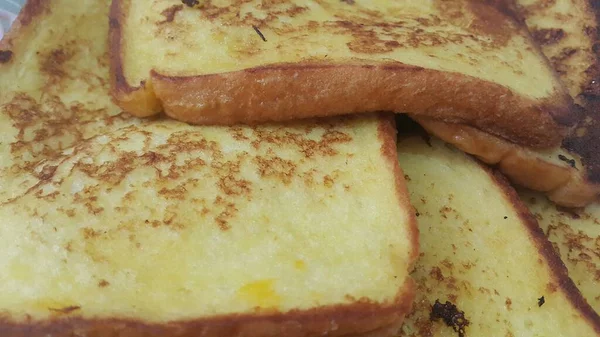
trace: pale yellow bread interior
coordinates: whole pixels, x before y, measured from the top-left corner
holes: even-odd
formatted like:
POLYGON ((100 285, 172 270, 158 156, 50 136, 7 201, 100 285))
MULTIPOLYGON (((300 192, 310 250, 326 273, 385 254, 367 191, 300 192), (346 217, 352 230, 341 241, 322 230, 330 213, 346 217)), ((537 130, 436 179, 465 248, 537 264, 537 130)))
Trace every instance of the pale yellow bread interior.
POLYGON ((106 47, 108 1, 54 1, 28 3, 15 27, 1 45, 13 52, 11 60, 0 67, 0 126, 2 132, 0 178, 0 293, 0 331, 7 336, 65 336, 78 335, 138 337, 150 332, 164 336, 187 336, 201 332, 207 336, 275 336, 287 332, 300 335, 359 335, 372 332, 374 336, 388 335, 410 308, 414 290, 408 272, 417 254, 416 229, 396 157, 393 123, 386 117, 371 115, 274 125, 227 127, 197 127, 161 119, 137 120, 113 106, 108 93, 108 65, 106 47))
MULTIPOLYGON (((598 178, 590 179, 590 175, 598 175, 598 168, 593 174, 588 167, 582 165, 581 154, 592 152, 599 146, 590 144, 588 148, 575 152, 559 146, 543 151, 527 148, 510 142, 467 125, 454 125, 416 116, 416 120, 430 132, 468 153, 473 154, 490 164, 496 165, 514 182, 522 186, 546 193, 553 202, 568 207, 582 207, 596 199, 600 193, 600 184, 598 178)), ((598 118, 596 108, 589 106, 584 95, 598 78, 598 58, 593 48, 598 38, 596 13, 589 0, 516 0, 516 8, 563 83, 576 103, 583 106, 588 119, 598 118)), ((580 137, 588 131, 580 127, 573 130, 567 139, 580 137)), ((599 158, 587 158, 591 165, 598 165, 599 158)), ((596 123, 589 127, 600 128, 600 121, 596 123)), ((588 136, 592 142, 600 142, 588 136)))
POLYGON ((586 302, 568 276, 566 269, 531 215, 505 180, 468 156, 435 138, 428 140, 415 136, 400 139, 398 146, 399 161, 403 169, 419 224, 421 251, 413 276, 418 285, 415 312, 407 316, 401 336, 458 336, 457 332, 440 320, 430 321, 432 306, 437 299, 442 303, 448 301, 456 305, 470 323, 465 330, 465 336, 600 336, 600 318, 586 302), (543 295, 545 303, 539 307, 538 301, 543 295))
POLYGON ((281 63, 294 63, 304 61, 326 61, 330 63, 351 63, 361 59, 373 62, 386 62, 393 60, 422 67, 460 73, 498 83, 534 98, 546 97, 554 93, 556 83, 537 54, 522 48, 531 48, 529 42, 519 35, 507 37, 506 45, 494 43, 495 36, 484 31, 473 37, 469 26, 477 17, 456 0, 445 6, 439 1, 390 1, 378 0, 366 1, 356 0, 351 4, 337 0, 313 1, 282 1, 266 3, 259 1, 223 1, 217 2, 201 1, 196 9, 185 6, 175 12, 173 23, 156 24, 166 20, 165 12, 183 3, 176 0, 159 0, 149 4, 145 1, 117 0, 126 3, 129 7, 123 33, 126 43, 123 53, 124 72, 128 83, 134 86, 147 79, 152 70, 164 75, 175 76, 187 76, 229 72, 281 63), (465 12, 469 16, 454 21, 446 19, 455 11, 465 12), (256 25, 265 37, 265 43, 251 26, 256 25), (372 30, 372 38, 365 33, 372 30), (521 81, 513 81, 517 74, 521 81), (366 24, 369 29, 359 27, 366 24), (420 35, 416 29, 424 30, 420 35))
POLYGON ((521 198, 536 218, 549 240, 553 242, 555 248, 568 268, 570 276, 596 312, 600 312, 600 205, 598 200, 584 208, 570 210, 558 207, 547 200, 544 196, 534 192, 524 190, 519 192, 521 198))

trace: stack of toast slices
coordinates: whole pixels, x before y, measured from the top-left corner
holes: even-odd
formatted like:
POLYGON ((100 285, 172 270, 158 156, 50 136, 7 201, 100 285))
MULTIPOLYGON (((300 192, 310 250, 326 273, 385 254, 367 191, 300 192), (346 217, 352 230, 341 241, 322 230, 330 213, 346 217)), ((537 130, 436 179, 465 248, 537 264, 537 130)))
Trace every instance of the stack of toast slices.
POLYGON ((0 48, 0 337, 257 337, 600 336, 600 208, 596 176, 599 137, 596 98, 596 4, 587 0, 528 0, 336 1, 80 0, 28 0, 0 48))

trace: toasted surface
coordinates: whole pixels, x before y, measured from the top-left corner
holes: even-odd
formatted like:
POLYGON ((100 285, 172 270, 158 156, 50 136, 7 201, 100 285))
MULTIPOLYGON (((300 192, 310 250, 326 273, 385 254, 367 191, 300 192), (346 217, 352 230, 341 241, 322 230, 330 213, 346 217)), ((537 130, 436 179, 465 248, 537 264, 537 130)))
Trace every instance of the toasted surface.
POLYGON ((419 224, 421 251, 413 276, 418 285, 415 311, 406 318, 402 336, 457 336, 456 332, 440 320, 429 320, 435 300, 454 303, 469 322, 464 336, 600 336, 600 318, 587 303, 567 274, 567 270, 531 214, 520 201, 516 193, 499 174, 492 172, 468 156, 434 138, 427 142, 418 136, 398 141, 399 160, 405 175, 419 224), (545 300, 543 306, 538 304, 541 297, 545 300))
POLYGON ((573 122, 568 96, 524 29, 510 17, 480 1, 336 1, 288 1, 269 3, 254 1, 197 2, 193 7, 174 0, 155 1, 151 6, 140 0, 114 0, 111 12, 111 54, 114 96, 124 109, 140 116, 150 115, 164 109, 168 115, 193 123, 224 124, 321 116, 383 110, 421 114, 453 122, 463 122, 519 143, 540 147, 556 144, 562 139, 561 126, 573 122))
POLYGON ((411 307, 414 290, 408 272, 417 254, 417 232, 396 155, 393 121, 386 117, 370 115, 277 125, 218 127, 198 127, 159 119, 137 120, 115 108, 108 95, 106 44, 108 1, 29 1, 3 46, 13 51, 10 61, 0 65, 1 100, 2 152, 0 208, 0 291, 4 294, 0 300, 0 331, 2 336, 198 336, 243 336, 390 335, 411 307))
POLYGON ((518 193, 535 217, 548 238, 553 244, 555 249, 560 255, 568 269, 570 276, 596 312, 600 312, 600 204, 595 202, 582 209, 568 210, 558 208, 547 200, 544 196, 534 192, 522 190, 518 193))
POLYGON ((523 186, 547 193, 551 200, 561 205, 571 207, 581 207, 594 200, 600 193, 600 131, 599 96, 600 70, 595 48, 598 37, 598 16, 600 12, 598 3, 590 0, 558 0, 549 2, 542 0, 516 0, 517 8, 545 55, 550 59, 551 63, 577 104, 579 104, 584 117, 564 140, 562 145, 545 151, 539 151, 513 144, 505 140, 467 125, 452 125, 417 116, 415 117, 428 131, 491 164, 498 164, 501 170, 515 182, 523 186))

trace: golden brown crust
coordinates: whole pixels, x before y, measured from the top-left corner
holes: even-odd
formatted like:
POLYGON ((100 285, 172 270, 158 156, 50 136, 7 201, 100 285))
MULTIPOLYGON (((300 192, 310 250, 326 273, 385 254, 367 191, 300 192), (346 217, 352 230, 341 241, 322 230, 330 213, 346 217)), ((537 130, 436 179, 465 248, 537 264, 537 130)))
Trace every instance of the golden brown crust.
POLYGON ((137 87, 130 86, 126 81, 123 69, 122 54, 123 44, 121 30, 121 26, 124 19, 124 14, 128 9, 123 7, 129 3, 125 1, 112 1, 109 16, 109 32, 108 36, 110 49, 110 73, 111 93, 116 103, 125 110, 130 112, 139 117, 146 117, 160 112, 162 108, 152 88, 151 83, 142 83, 137 87))
POLYGON ((411 248, 412 248, 408 270, 412 270, 419 255, 419 232, 415 212, 412 211, 413 207, 410 201, 410 195, 404 178, 404 174, 398 161, 396 136, 397 134, 396 123, 393 115, 387 115, 380 124, 378 128, 379 137, 382 142, 381 150, 382 156, 386 159, 391 170, 394 172, 396 188, 396 192, 399 203, 403 209, 407 209, 412 210, 408 213, 409 219, 409 224, 408 224, 410 236, 411 248))
POLYGON ((167 337, 171 336, 184 337, 203 336, 207 337, 236 336, 243 337, 318 336, 326 334, 330 336, 343 336, 353 334, 360 334, 396 324, 410 311, 414 297, 415 286, 412 280, 408 279, 401 289, 393 303, 385 304, 376 304, 365 301, 359 301, 352 304, 316 308, 308 310, 300 310, 283 313, 226 315, 195 320, 164 323, 151 323, 128 319, 84 319, 77 317, 72 317, 41 322, 29 321, 22 323, 15 323, 5 319, 0 319, 0 335, 4 337, 39 337, 51 335, 55 337, 68 337, 82 334, 87 336, 104 337, 118 336, 123 337, 167 337))
POLYGON ((398 334, 403 325, 404 317, 402 319, 388 326, 369 332, 356 335, 352 334, 353 335, 343 336, 344 337, 394 337, 398 336, 398 334))
POLYGON ((495 165, 514 182, 522 186, 547 193, 550 199, 560 205, 568 207, 582 207, 593 201, 600 193, 600 185, 589 180, 587 176, 587 166, 574 168, 568 165, 560 166, 537 156, 534 152, 468 126, 441 122, 431 119, 413 116, 426 130, 445 141, 454 145, 463 151, 476 156, 486 163, 495 165))
POLYGON ((196 124, 229 124, 239 122, 248 123, 267 120, 282 121, 291 119, 376 111, 410 112, 416 115, 430 117, 450 122, 468 124, 514 142, 537 148, 555 146, 561 141, 564 129, 551 117, 561 115, 570 108, 570 100, 561 94, 554 95, 552 101, 536 102, 518 96, 505 87, 457 73, 443 72, 397 63, 382 64, 377 66, 360 64, 342 65, 315 63, 276 65, 220 74, 186 77, 168 77, 154 72, 151 77, 156 96, 162 101, 165 112, 173 118, 196 124))
POLYGON ((568 270, 546 236, 529 210, 520 199, 517 193, 510 185, 504 176, 497 171, 493 171, 483 165, 481 165, 496 182, 499 187, 502 188, 507 199, 518 213, 521 219, 521 223, 525 224, 533 241, 541 254, 541 257, 545 259, 549 267, 554 286, 563 291, 567 298, 572 304, 583 316, 591 327, 600 335, 600 317, 588 303, 575 284, 569 277, 568 270))

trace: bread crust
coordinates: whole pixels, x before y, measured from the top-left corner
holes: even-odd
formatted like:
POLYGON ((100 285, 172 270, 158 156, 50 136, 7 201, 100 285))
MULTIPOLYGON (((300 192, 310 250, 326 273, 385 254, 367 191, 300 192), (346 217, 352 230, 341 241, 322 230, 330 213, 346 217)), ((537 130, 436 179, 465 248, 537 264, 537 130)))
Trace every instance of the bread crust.
POLYGON ((409 112, 450 122, 467 124, 513 142, 536 148, 547 148, 559 144, 568 127, 576 121, 571 99, 564 90, 558 90, 544 100, 536 100, 521 96, 503 86, 461 74, 427 69, 395 62, 340 64, 305 62, 290 64, 277 64, 226 73, 195 76, 172 76, 153 71, 144 83, 127 83, 123 68, 123 43, 121 30, 127 12, 126 1, 114 0, 111 7, 110 22, 111 80, 113 97, 120 107, 137 116, 143 117, 163 111, 171 117, 188 123, 208 125, 263 122, 379 111, 409 112))
POLYGON ((144 82, 135 88, 128 85, 124 75, 122 57, 123 44, 126 42, 121 39, 121 25, 124 20, 124 13, 127 13, 127 9, 128 2, 124 1, 112 1, 109 13, 109 23, 108 44, 110 48, 109 58, 111 71, 110 72, 111 93, 113 97, 114 102, 126 111, 128 111, 139 117, 145 117, 157 114, 162 110, 161 104, 155 94, 149 81, 144 82))
POLYGON ((387 305, 376 304, 365 301, 344 305, 317 308, 309 310, 291 311, 286 313, 227 315, 203 319, 163 323, 152 323, 129 319, 85 319, 74 317, 37 322, 15 323, 4 319, 0 320, 0 335, 7 337, 45 337, 49 335, 55 337, 87 336, 102 337, 195 337, 199 336, 208 337, 281 337, 335 336, 360 335, 388 328, 399 323, 411 309, 415 287, 412 280, 407 280, 394 302, 387 305))
POLYGON ((568 270, 557 253, 534 217, 526 206, 520 199, 517 193, 502 174, 483 165, 481 165, 504 192, 507 200, 519 214, 521 223, 525 224, 531 238, 537 247, 541 257, 545 259, 550 269, 554 285, 564 293, 567 298, 595 331, 598 334, 600 334, 600 315, 590 306, 568 274, 568 270))
POLYGON ((413 118, 429 132, 445 141, 454 145, 463 151, 476 156, 488 164, 495 165, 515 183, 528 188, 546 193, 553 202, 566 207, 582 207, 594 201, 600 194, 600 185, 589 180, 587 176, 586 166, 578 165, 574 168, 568 165, 560 166, 538 157, 530 150, 465 125, 445 123, 431 119, 413 116, 413 118))
POLYGON ((420 253, 419 234, 418 224, 415 212, 413 211, 413 207, 410 201, 410 196, 403 171, 398 161, 397 146, 397 132, 395 119, 392 113, 384 116, 382 121, 379 125, 378 130, 379 136, 382 140, 381 151, 395 177, 396 194, 400 205, 405 209, 409 209, 408 216, 409 222, 408 226, 410 235, 411 249, 409 264, 409 271, 412 271, 420 253))
POLYGON ((508 89, 499 85, 456 73, 443 72, 397 63, 374 65, 356 64, 339 65, 331 64, 301 63, 275 65, 221 74, 186 77, 170 77, 153 72, 150 77, 156 94, 160 101, 166 114, 176 119, 195 124, 217 124, 252 123, 262 121, 282 121, 299 118, 320 117, 375 111, 409 112, 450 122, 468 124, 514 142, 537 148, 549 147, 561 142, 565 129, 552 116, 568 115, 569 103, 567 98, 557 94, 549 101, 537 102, 517 96, 508 89))

